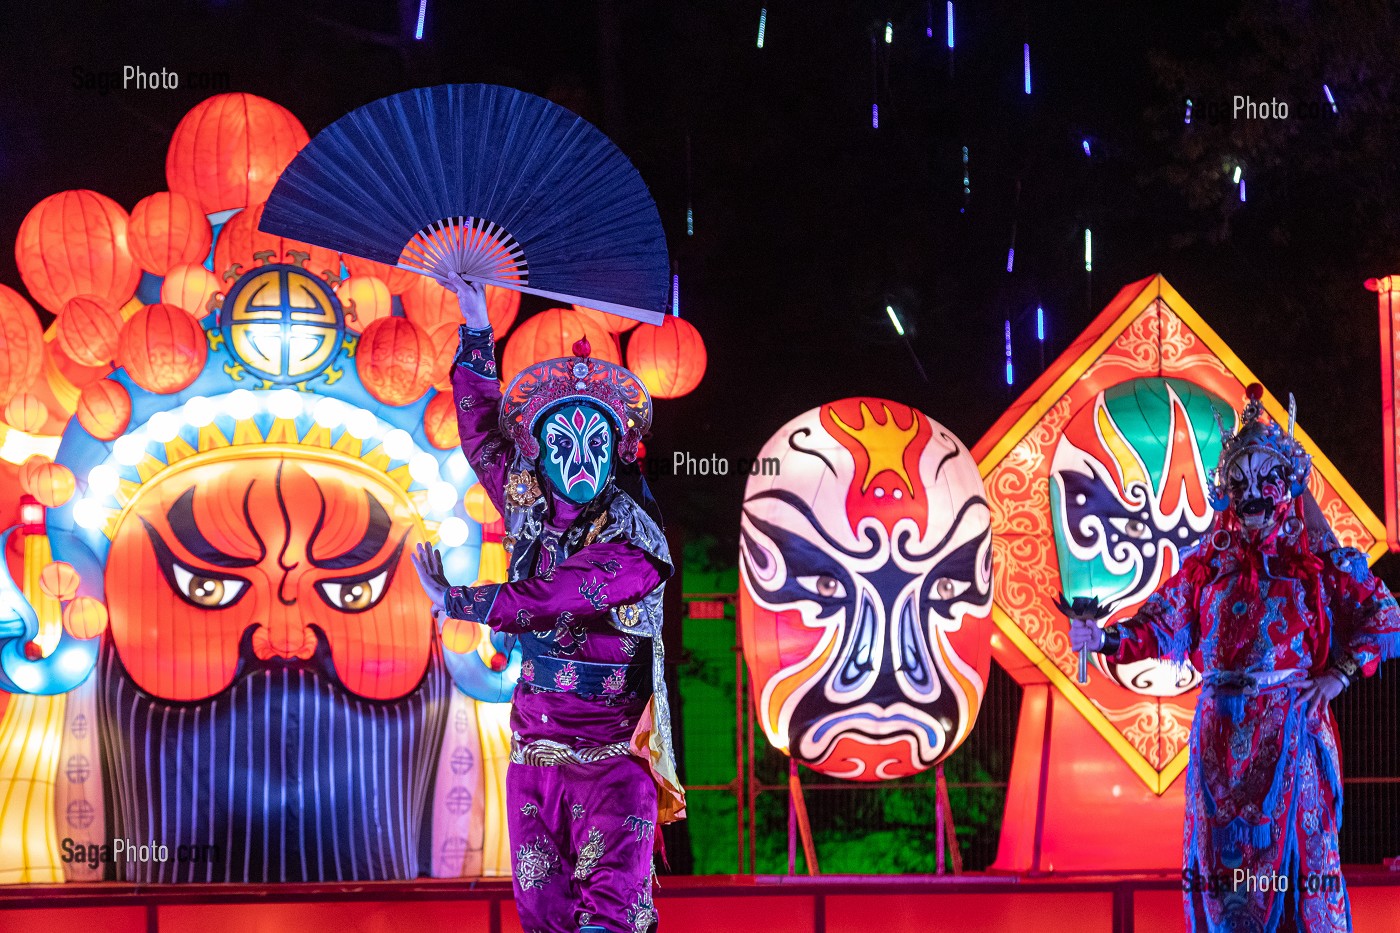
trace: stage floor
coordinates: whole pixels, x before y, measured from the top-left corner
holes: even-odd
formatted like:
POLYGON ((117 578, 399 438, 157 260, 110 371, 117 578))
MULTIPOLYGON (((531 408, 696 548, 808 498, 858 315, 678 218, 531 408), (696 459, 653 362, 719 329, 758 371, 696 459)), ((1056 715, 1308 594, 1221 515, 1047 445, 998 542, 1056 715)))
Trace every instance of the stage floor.
MULTIPOLYGON (((947 876, 749 876, 663 877, 658 902, 664 933, 726 933, 745 930, 766 933, 1000 933, 1023 930, 1039 933, 1178 933, 1182 928, 1179 878, 1163 875, 1016 877, 970 874, 955 878, 947 876)), ((444 931, 494 933, 520 933, 508 881, 468 881, 428 880, 337 884, 131 886, 124 883, 0 886, 0 933, 380 933, 444 931)), ((1357 933, 1400 931, 1400 873, 1366 867, 1346 870, 1357 933)))

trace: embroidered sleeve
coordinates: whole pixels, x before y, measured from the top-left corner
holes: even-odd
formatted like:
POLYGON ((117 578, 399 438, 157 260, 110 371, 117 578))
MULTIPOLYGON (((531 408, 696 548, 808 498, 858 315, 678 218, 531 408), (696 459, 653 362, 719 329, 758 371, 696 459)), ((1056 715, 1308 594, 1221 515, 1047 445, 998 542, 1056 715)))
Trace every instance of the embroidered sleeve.
POLYGON ((507 471, 511 458, 511 445, 498 426, 501 392, 496 369, 494 339, 490 329, 475 330, 464 325, 459 328, 459 347, 452 374, 453 396, 462 449, 480 481, 498 510, 504 511, 503 494, 507 471))
POLYGON ((1400 655, 1400 609, 1393 594, 1371 571, 1363 554, 1354 548, 1337 548, 1325 557, 1323 573, 1333 617, 1331 664, 1354 678, 1358 673, 1369 676, 1375 673, 1381 661, 1400 655))
POLYGON ((1196 641, 1199 628, 1197 602, 1197 588, 1206 566, 1193 556, 1184 562, 1181 570, 1150 596, 1133 618, 1117 624, 1120 642, 1114 658, 1123 664, 1152 658, 1159 658, 1183 663, 1187 661, 1196 641))
POLYGON ((489 584, 475 587, 458 586, 450 587, 445 597, 444 606, 447 615, 456 619, 486 624, 489 617, 490 610, 501 584, 489 584))
POLYGON ((490 607, 487 621, 493 628, 510 633, 552 630, 563 615, 579 618, 599 616, 612 608, 635 603, 660 585, 669 574, 669 568, 655 560, 640 548, 625 542, 599 542, 584 547, 554 568, 551 574, 499 585, 490 607))

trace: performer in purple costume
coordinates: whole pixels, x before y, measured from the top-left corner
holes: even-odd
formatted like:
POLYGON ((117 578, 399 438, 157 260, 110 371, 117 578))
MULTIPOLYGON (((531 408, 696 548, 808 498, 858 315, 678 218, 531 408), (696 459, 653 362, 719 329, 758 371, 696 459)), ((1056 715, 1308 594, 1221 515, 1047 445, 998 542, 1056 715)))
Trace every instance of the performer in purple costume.
POLYGON ((624 368, 590 357, 586 340, 574 345, 575 356, 534 364, 515 377, 502 398, 483 288, 455 274, 439 281, 456 290, 465 319, 452 378, 462 447, 482 484, 505 518, 510 583, 468 587, 448 585, 437 552, 424 547, 416 557, 420 576, 439 613, 484 624, 517 638, 524 658, 511 712, 512 755, 507 778, 508 825, 512 848, 516 902, 524 930, 552 933, 646 933, 658 925, 652 898, 652 861, 656 825, 684 817, 684 799, 675 774, 662 664, 662 591, 672 568, 658 513, 638 474, 632 494, 619 487, 617 462, 631 463, 651 419, 651 399, 639 380, 624 368))

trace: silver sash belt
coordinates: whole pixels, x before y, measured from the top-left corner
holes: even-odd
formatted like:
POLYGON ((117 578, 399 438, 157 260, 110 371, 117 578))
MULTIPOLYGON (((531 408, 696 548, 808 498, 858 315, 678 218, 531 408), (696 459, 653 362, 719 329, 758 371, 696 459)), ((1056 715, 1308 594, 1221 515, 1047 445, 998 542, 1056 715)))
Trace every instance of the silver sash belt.
POLYGON ((1292 681, 1301 685, 1301 679, 1306 679, 1307 671, 1300 669, 1279 669, 1271 671, 1250 672, 1232 671, 1219 671, 1207 673, 1204 679, 1206 688, 1223 693, 1231 693, 1248 696, 1256 695, 1261 691, 1273 689, 1292 681))
POLYGON ((576 749, 562 743, 551 740, 541 739, 522 744, 518 735, 512 735, 511 763, 545 766, 555 766, 565 764, 586 764, 630 754, 630 744, 625 741, 599 746, 576 749))

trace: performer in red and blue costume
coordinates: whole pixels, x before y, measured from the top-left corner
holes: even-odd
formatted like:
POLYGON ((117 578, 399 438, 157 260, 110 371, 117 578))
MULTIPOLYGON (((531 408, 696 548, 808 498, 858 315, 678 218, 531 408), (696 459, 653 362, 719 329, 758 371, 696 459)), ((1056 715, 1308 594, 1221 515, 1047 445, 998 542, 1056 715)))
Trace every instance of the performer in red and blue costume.
POLYGON ((1342 791, 1336 725, 1328 703, 1360 676, 1373 675, 1381 662, 1400 653, 1400 607, 1357 549, 1340 547, 1306 489, 1311 459, 1293 435, 1292 399, 1287 430, 1263 415, 1261 386, 1252 385, 1237 433, 1221 430, 1224 448, 1213 478, 1214 531, 1130 621, 1099 628, 1093 607, 1077 607, 1071 622, 1071 646, 1104 652, 1120 663, 1156 658, 1193 662, 1203 674, 1203 687, 1192 726, 1186 789, 1183 882, 1187 923, 1192 932, 1351 931, 1350 910, 1338 852, 1342 791))
POLYGON ((574 344, 575 355, 527 366, 501 394, 483 288, 453 273, 442 282, 456 290, 465 319, 452 378, 462 447, 481 483, 505 518, 510 583, 475 586, 449 586, 436 553, 425 547, 417 556, 420 578, 438 610, 450 617, 484 624, 518 639, 523 659, 511 715, 512 753, 507 779, 508 825, 512 848, 516 902, 524 930, 554 933, 646 933, 658 923, 652 897, 652 860, 656 825, 684 816, 683 794, 676 779, 662 664, 662 591, 672 568, 658 514, 638 471, 619 469, 635 460, 639 441, 651 422, 651 399, 639 379, 622 367, 590 357, 586 340, 574 344))

